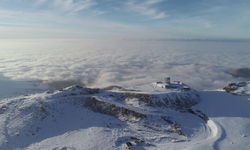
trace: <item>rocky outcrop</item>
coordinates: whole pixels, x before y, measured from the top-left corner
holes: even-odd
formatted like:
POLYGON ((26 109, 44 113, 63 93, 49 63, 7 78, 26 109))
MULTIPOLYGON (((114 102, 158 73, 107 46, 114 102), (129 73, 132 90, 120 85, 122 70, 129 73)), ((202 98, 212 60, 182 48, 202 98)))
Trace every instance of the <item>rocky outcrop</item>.
POLYGON ((147 116, 143 114, 127 108, 119 106, 116 105, 108 102, 102 101, 99 100, 95 98, 90 98, 90 97, 85 99, 83 106, 92 110, 92 111, 108 115, 111 115, 117 117, 125 117, 123 116, 130 117, 134 117, 136 119, 142 119, 147 118, 147 116))
POLYGON ((235 95, 246 95, 250 94, 250 81, 246 82, 242 82, 234 83, 230 83, 226 86, 222 89, 224 90, 231 93, 235 95))
POLYGON ((142 103, 145 105, 143 106, 152 107, 164 107, 173 109, 181 111, 186 110, 190 108, 200 102, 200 98, 198 93, 195 91, 192 91, 188 92, 177 92, 162 94, 157 95, 153 94, 132 93, 121 93, 115 96, 119 97, 120 100, 133 101, 137 100, 139 102, 137 103, 142 103))

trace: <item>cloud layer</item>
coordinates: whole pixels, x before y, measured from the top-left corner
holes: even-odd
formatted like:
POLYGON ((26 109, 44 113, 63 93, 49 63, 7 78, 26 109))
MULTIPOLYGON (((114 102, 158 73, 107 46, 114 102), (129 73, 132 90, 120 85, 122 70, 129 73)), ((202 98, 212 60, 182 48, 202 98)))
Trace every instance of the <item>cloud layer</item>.
POLYGON ((0 40, 0 71, 5 77, 9 77, 13 80, 42 80, 54 87, 67 86, 71 84, 81 84, 90 87, 105 87, 110 85, 129 86, 134 86, 160 80, 164 77, 169 76, 174 80, 179 80, 190 85, 196 89, 208 89, 221 88, 229 82, 244 80, 235 78, 224 72, 230 69, 242 67, 246 67, 250 64, 248 48, 250 43, 238 42, 182 42, 160 41, 146 41, 92 40, 0 40))

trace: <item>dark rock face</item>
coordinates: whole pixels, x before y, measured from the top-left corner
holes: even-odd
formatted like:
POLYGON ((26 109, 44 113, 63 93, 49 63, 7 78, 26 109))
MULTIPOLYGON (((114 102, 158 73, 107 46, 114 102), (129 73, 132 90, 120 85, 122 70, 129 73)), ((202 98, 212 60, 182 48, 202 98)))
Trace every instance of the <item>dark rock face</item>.
POLYGON ((143 114, 134 110, 112 104, 108 102, 101 101, 97 99, 88 97, 90 98, 88 98, 85 99, 83 107, 88 108, 93 111, 96 112, 103 114, 110 115, 118 118, 124 121, 134 122, 132 123, 137 124, 147 129, 159 132, 165 132, 162 130, 157 128, 163 124, 159 123, 159 125, 155 122, 153 120, 158 118, 158 122, 161 119, 167 123, 167 124, 171 125, 171 129, 168 129, 168 132, 175 133, 182 136, 186 136, 186 134, 182 132, 181 128, 178 126, 180 126, 178 123, 171 121, 171 117, 167 116, 155 115, 149 115, 143 114), (149 125, 148 126, 149 122, 153 122, 152 121, 156 124, 154 127, 149 125), (128 118, 134 117, 138 121, 133 120, 133 121, 128 118))
POLYGON ((229 83, 228 85, 223 88, 223 90, 227 91, 228 92, 233 92, 238 89, 238 88, 237 84, 233 83, 229 83))
POLYGON ((248 68, 240 68, 236 69, 228 71, 228 73, 236 77, 250 78, 250 69, 248 68))
POLYGON ((111 115, 117 117, 124 116, 135 117, 137 119, 142 119, 147 118, 147 116, 141 113, 137 112, 133 110, 128 109, 128 108, 116 106, 117 105, 106 102, 98 100, 95 98, 86 98, 85 100, 84 107, 89 108, 93 111, 96 112, 103 113, 101 114, 111 115))

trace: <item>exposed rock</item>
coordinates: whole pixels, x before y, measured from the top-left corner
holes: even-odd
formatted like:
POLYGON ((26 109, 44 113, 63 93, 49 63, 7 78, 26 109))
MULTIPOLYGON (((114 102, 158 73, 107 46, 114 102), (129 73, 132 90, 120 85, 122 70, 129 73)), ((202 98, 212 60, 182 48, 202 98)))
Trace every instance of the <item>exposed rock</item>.
POLYGON ((248 68, 240 68, 236 69, 228 71, 228 73, 236 77, 250 78, 250 69, 248 68))
POLYGON ((128 117, 133 117, 137 119, 142 119, 147 118, 147 116, 138 112, 129 109, 124 107, 116 106, 115 104, 111 104, 111 103, 98 100, 95 98, 86 98, 83 106, 87 108, 90 108, 92 111, 97 112, 104 114, 111 115, 117 117, 125 116, 128 117))
POLYGON ((250 81, 246 82, 242 82, 234 83, 230 83, 226 86, 222 89, 224 90, 231 93, 235 95, 246 95, 250 94, 250 81))

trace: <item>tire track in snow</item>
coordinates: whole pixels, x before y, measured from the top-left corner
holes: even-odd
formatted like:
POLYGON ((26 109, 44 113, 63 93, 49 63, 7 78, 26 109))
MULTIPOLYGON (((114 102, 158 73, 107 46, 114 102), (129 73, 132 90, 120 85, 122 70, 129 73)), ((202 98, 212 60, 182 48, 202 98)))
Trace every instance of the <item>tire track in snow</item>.
MULTIPOLYGON (((207 129, 205 131, 202 135, 202 136, 196 138, 199 138, 197 142, 191 144, 196 144, 205 146, 206 145, 210 145, 210 148, 212 148, 216 150, 219 150, 219 143, 226 137, 226 133, 225 131, 220 124, 211 118, 209 118, 209 119, 205 125, 207 129)), ((210 108, 214 106, 212 106, 209 104, 207 100, 206 100, 201 103, 203 103, 202 108, 200 108, 207 116, 211 116, 208 114, 212 114, 213 113, 213 109, 210 108)))
POLYGON ((213 148, 216 150, 220 150, 219 145, 219 143, 225 139, 226 137, 226 131, 220 126, 222 125, 216 124, 220 127, 216 129, 218 129, 217 136, 218 138, 217 139, 213 144, 213 148))
POLYGON ((218 141, 220 138, 222 133, 219 125, 214 122, 213 120, 209 120, 208 123, 204 124, 202 124, 202 126, 199 132, 201 134, 194 138, 190 138, 190 140, 189 141, 173 143, 164 144, 160 144, 159 143, 158 148, 162 150, 183 149, 197 150, 204 149, 213 149, 217 150, 216 147, 218 145, 214 145, 215 141, 218 141))

